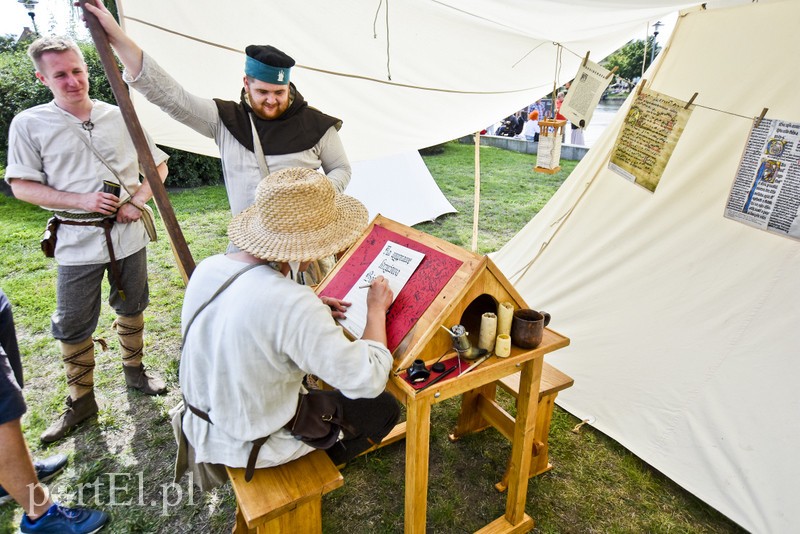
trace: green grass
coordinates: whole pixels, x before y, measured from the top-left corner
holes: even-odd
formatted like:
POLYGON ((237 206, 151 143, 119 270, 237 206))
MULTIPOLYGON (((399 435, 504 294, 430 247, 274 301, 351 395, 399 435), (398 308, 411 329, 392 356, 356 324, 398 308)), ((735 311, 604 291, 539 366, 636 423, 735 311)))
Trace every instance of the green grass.
MULTIPOLYGON (((554 174, 534 173, 536 156, 506 151, 495 147, 483 147, 480 152, 481 190, 478 221, 478 252, 484 254, 499 249, 529 221, 546 203, 578 163, 573 161, 561 161, 562 170, 554 174)), ((474 161, 474 146, 448 143, 443 154, 424 157, 424 161, 443 192, 459 213, 445 215, 433 222, 424 223, 416 226, 421 230, 468 249, 472 247, 475 166, 474 161)))
MULTIPOLYGON (((0 278, 14 308, 26 377, 25 394, 29 409, 23 421, 26 438, 37 458, 63 451, 70 456, 69 468, 50 484, 62 502, 102 507, 113 516, 105 532, 223 533, 231 530, 236 502, 228 486, 204 495, 191 490, 185 477, 178 486, 170 485, 175 450, 167 411, 178 402, 177 375, 180 341, 179 320, 184 286, 173 259, 161 221, 157 220, 162 239, 148 247, 151 303, 146 314, 146 364, 161 372, 172 388, 166 397, 154 399, 126 389, 120 368, 119 346, 111 328, 114 312, 104 303, 96 336, 108 339, 110 351, 97 353, 96 384, 101 411, 96 423, 85 425, 55 446, 41 447, 37 437, 61 411, 66 388, 58 349, 49 334, 49 317, 55 305, 55 264, 42 256, 37 243, 48 215, 43 210, 0 195, 0 278), (115 488, 110 487, 110 473, 115 473, 115 488)), ((608 437, 587 426, 573 434, 577 419, 556 407, 550 432, 550 457, 555 469, 530 481, 526 512, 536 520, 536 532, 667 532, 728 533, 742 530, 659 474, 608 437)), ((428 531, 445 533, 474 531, 503 514, 506 496, 495 491, 494 485, 501 477, 510 454, 510 443, 492 429, 452 442, 448 440, 459 406, 456 398, 437 404, 432 413, 428 531)), ((323 531, 331 533, 397 533, 403 531, 404 447, 400 442, 355 460, 343 472, 346 485, 323 498, 323 531)), ((486 147, 481 150, 482 179, 479 250, 484 253, 499 248, 537 213, 572 169, 575 162, 562 162, 563 172, 554 175, 534 174, 535 157, 486 147)), ((471 243, 474 171, 472 146, 449 143, 443 154, 424 158, 438 184, 459 212, 418 228, 469 249, 471 243)), ((224 249, 229 210, 223 186, 170 192, 170 197, 195 262, 224 249)), ((20 508, 8 504, 0 509, 0 533, 14 532, 21 516, 20 508)), ((501 393, 499 402, 513 413, 513 399, 501 393)))

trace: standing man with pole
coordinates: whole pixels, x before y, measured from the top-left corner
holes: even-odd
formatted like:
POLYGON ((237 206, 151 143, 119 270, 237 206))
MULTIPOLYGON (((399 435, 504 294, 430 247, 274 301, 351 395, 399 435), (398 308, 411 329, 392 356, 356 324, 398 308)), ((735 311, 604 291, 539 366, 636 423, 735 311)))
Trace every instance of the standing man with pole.
POLYGON ((101 3, 97 5, 87 0, 84 8, 99 20, 111 44, 125 68, 124 79, 134 88, 172 117, 203 135, 214 139, 220 150, 224 178, 232 213, 236 215, 254 202, 254 192, 262 177, 282 169, 298 167, 316 170, 322 168, 337 192, 343 192, 351 178, 351 167, 338 133, 342 122, 309 106, 290 79, 294 59, 271 45, 251 45, 246 48, 243 87, 240 102, 201 98, 188 92, 123 32, 111 13, 101 3))

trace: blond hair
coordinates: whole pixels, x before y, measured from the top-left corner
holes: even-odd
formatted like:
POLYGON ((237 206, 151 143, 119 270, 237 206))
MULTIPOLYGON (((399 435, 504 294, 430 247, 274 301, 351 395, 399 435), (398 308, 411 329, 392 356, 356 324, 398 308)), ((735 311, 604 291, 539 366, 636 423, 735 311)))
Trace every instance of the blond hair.
POLYGON ((29 45, 27 52, 37 72, 41 72, 40 61, 44 53, 49 52, 55 52, 59 53, 64 52, 71 51, 75 52, 83 63, 86 63, 82 52, 76 43, 72 40, 68 38, 55 36, 56 37, 41 37, 37 39, 29 45))

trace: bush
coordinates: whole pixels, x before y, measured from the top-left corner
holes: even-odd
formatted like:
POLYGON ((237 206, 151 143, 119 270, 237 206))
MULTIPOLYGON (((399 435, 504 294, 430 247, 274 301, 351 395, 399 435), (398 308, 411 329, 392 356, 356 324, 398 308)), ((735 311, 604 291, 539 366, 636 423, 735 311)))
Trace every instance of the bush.
MULTIPOLYGON (((11 121, 16 114, 33 106, 46 103, 52 100, 52 95, 47 87, 37 81, 31 61, 27 55, 28 40, 17 44, 11 36, 0 36, 0 156, 4 164, 7 160, 8 134, 11 121)), ((164 149, 171 157, 169 163, 170 174, 169 185, 173 187, 191 187, 207 184, 218 184, 221 180, 221 166, 218 159, 173 149, 164 149)), ((91 98, 117 104, 96 49, 92 43, 78 42, 84 55, 88 68, 91 98)))
POLYGON ((215 185, 223 183, 221 163, 219 159, 211 157, 188 152, 177 149, 161 146, 160 148, 171 156, 168 162, 169 174, 167 183, 170 187, 189 188, 204 185, 215 185))
POLYGON ((50 91, 36 79, 32 65, 26 53, 28 43, 10 44, 4 37, 3 50, 0 54, 0 149, 4 163, 7 158, 8 132, 11 121, 16 114, 23 110, 36 105, 47 102, 52 98, 50 91))

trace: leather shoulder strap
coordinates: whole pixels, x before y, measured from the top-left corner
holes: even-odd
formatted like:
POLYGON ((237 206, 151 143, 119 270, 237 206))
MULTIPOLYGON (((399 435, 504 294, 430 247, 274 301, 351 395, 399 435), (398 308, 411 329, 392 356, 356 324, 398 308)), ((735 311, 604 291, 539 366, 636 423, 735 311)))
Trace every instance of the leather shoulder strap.
POLYGON ((246 272, 256 267, 264 265, 260 263, 253 263, 255 264, 250 264, 238 271, 223 283, 210 298, 199 307, 188 322, 186 328, 183 333, 183 340, 185 340, 188 333, 189 329, 200 312, 204 309, 221 293, 226 289, 240 276, 246 272))

